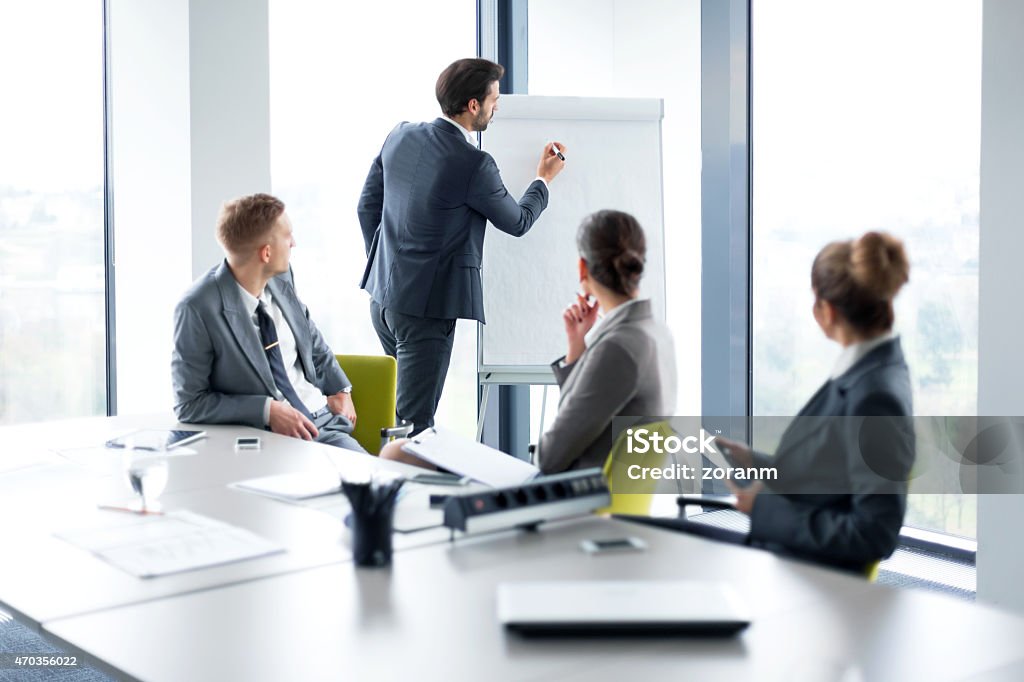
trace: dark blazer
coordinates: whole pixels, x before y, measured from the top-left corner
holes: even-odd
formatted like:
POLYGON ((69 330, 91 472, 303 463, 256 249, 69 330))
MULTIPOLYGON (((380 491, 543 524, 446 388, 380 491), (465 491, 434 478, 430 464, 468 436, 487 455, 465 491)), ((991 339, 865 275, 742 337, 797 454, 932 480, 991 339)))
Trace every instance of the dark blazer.
POLYGON ((774 458, 755 452, 755 466, 777 466, 778 481, 756 497, 751 516, 749 543, 858 571, 872 562, 890 555, 897 545, 905 511, 907 483, 915 455, 911 383, 899 340, 894 338, 873 349, 839 377, 825 383, 805 405, 783 435, 774 458), (772 486, 785 490, 771 495, 772 486), (793 493, 802 489, 814 494, 793 493), (873 417, 867 420, 852 417, 873 417))
MULTIPOLYGON (((175 414, 182 422, 242 424, 262 428, 265 398, 278 396, 266 356, 250 311, 246 307, 236 280, 225 261, 195 281, 174 310, 174 347, 171 364, 175 414)), ((267 285, 274 302, 281 310, 295 338, 297 351, 306 379, 326 395, 332 395, 351 385, 295 291, 291 271, 270 279, 267 285)))
POLYGON ((533 181, 518 204, 504 186, 492 156, 468 143, 462 132, 441 117, 430 123, 400 123, 388 136, 381 151, 372 164, 358 203, 358 214, 368 258, 361 285, 381 307, 412 316, 444 319, 465 318, 485 321, 480 271, 486 223, 489 219, 498 229, 517 237, 526 234, 548 203, 548 189, 542 181, 533 181))
POLYGON ((650 300, 638 300, 599 328, 587 349, 572 365, 562 366, 562 358, 551 366, 561 390, 558 413, 554 422, 538 442, 537 457, 538 465, 545 474, 567 470, 604 466, 612 446, 612 419, 617 416, 654 416, 666 414, 672 408, 665 402, 674 401, 674 394, 666 399, 666 394, 675 392, 675 364, 670 332, 652 317, 650 300))

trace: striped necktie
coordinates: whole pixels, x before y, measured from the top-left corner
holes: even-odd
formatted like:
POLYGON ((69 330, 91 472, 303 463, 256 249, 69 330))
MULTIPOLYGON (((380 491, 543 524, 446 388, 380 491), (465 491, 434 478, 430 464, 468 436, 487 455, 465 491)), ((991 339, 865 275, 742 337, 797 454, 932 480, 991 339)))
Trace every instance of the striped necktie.
POLYGON ((261 339, 270 367, 273 379, 277 387, 291 406, 311 420, 314 418, 299 398, 289 379, 284 363, 274 322, 268 313, 264 302, 260 301, 256 311, 258 326, 261 339))

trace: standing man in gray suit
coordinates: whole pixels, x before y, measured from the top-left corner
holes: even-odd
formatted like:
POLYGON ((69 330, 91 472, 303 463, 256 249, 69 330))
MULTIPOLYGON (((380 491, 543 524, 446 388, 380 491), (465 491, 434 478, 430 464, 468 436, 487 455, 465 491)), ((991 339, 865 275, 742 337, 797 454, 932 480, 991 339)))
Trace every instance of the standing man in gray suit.
POLYGON ((352 450, 365 451, 351 435, 357 416, 351 396, 352 386, 296 293, 289 263, 294 241, 292 227, 281 200, 263 193, 232 200, 223 207, 217 226, 217 237, 226 253, 226 259, 195 282, 174 311, 174 349, 171 363, 176 415, 182 422, 243 424, 294 437, 321 442, 352 450))
POLYGON ((432 425, 448 369, 457 318, 484 320, 480 270, 486 222, 513 236, 524 236, 548 204, 548 185, 564 167, 563 146, 557 143, 545 145, 537 170, 537 176, 518 202, 507 192, 492 156, 477 148, 475 133, 485 131, 497 108, 503 66, 483 59, 461 59, 448 66, 437 79, 436 96, 444 115, 429 123, 401 123, 391 132, 370 169, 357 208, 368 260, 361 287, 371 294, 371 319, 385 352, 398 360, 397 417, 413 423, 413 435, 432 425))

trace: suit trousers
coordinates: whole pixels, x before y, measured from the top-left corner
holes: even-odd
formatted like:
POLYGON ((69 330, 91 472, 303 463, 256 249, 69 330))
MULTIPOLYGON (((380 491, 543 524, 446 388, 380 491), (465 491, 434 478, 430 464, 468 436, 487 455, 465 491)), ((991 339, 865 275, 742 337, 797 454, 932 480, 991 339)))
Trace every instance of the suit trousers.
POLYGON ((317 442, 358 452, 366 453, 366 451, 351 434, 354 425, 342 414, 334 415, 327 406, 313 414, 313 422, 318 431, 317 442))
POLYGON ((413 423, 412 436, 434 425, 434 416, 444 385, 451 357, 456 323, 456 319, 439 319, 411 316, 381 307, 376 301, 370 300, 371 319, 385 353, 397 359, 397 418, 413 423))

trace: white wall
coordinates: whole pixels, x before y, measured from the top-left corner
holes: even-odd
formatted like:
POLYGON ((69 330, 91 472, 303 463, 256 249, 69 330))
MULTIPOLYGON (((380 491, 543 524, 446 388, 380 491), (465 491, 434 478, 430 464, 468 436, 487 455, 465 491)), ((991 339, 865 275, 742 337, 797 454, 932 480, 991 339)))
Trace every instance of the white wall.
MULTIPOLYGON (((1024 273, 1020 265, 1024 252, 1024 128, 1024 43, 1024 3, 1014 0, 985 0, 983 14, 982 114, 981 168, 978 415, 1024 415, 1024 360, 1021 355, 1021 339, 1024 335, 1019 292, 1024 288, 1024 273)), ((1020 566, 1024 566, 1024 543, 1020 542, 1024 513, 1024 495, 979 495, 977 576, 979 599, 1024 612, 1024 590, 1021 586, 1020 566)))
POLYGON ((191 128, 192 274, 197 277, 219 262, 224 256, 213 235, 219 208, 225 201, 242 195, 270 191, 269 54, 269 25, 267 0, 191 0, 189 4, 191 128))
POLYGON ((189 188, 189 77, 188 0, 168 0, 140 3, 135 0, 111 0, 109 5, 111 70, 112 162, 114 211, 117 381, 118 412, 122 414, 169 411, 171 405, 170 362, 173 307, 191 280, 189 188))
POLYGON ((119 414, 169 411, 172 406, 170 371, 173 308, 193 279, 221 261, 222 252, 213 235, 220 204, 239 195, 270 190, 269 72, 268 13, 266 0, 164 0, 144 3, 133 0, 110 0, 113 194, 114 198, 118 405, 119 414))

